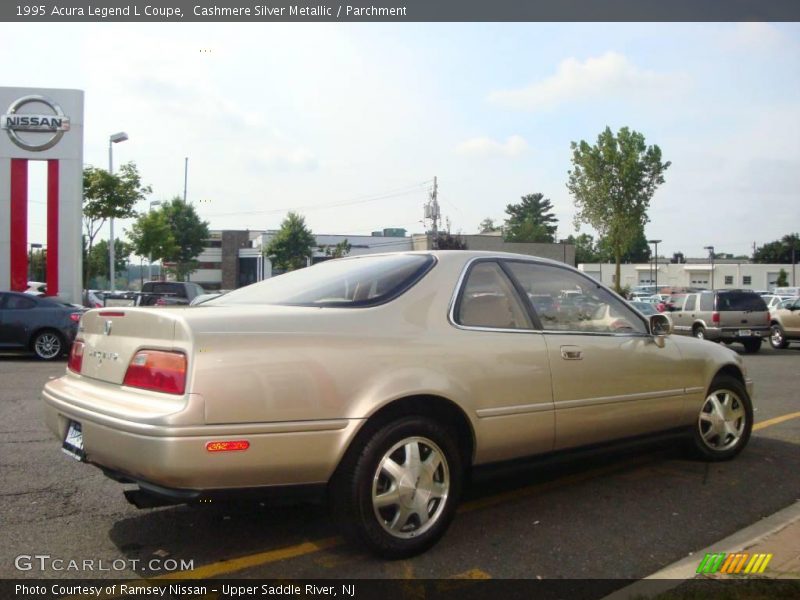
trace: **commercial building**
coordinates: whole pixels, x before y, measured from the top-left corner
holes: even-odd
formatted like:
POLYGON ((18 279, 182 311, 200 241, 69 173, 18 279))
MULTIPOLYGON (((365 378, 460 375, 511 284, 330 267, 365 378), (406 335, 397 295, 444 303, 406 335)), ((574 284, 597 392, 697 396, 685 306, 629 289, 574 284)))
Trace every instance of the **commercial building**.
MULTIPOLYGON (((748 289, 766 291, 775 287, 781 268, 786 272, 789 285, 796 285, 797 267, 790 264, 759 264, 732 259, 716 260, 712 263, 707 259, 690 259, 683 263, 672 263, 660 258, 657 263, 622 264, 620 274, 620 287, 656 284, 656 273, 659 287, 693 287, 705 289, 748 289)), ((611 263, 580 263, 578 269, 609 286, 615 285, 615 265, 611 263)))

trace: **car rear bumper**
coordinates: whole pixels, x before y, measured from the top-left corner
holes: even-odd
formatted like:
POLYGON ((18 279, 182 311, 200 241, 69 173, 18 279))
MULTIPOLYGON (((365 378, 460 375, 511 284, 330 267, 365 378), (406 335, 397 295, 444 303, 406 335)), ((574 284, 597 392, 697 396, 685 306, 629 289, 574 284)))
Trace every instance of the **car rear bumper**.
POLYGON ((345 419, 283 423, 183 426, 146 424, 114 417, 76 405, 64 393, 64 388, 48 384, 42 394, 45 418, 48 427, 59 440, 64 440, 70 421, 81 423, 85 461, 132 482, 160 488, 180 490, 186 492, 202 490, 233 490, 272 486, 289 486, 327 483, 349 443, 362 423, 361 419, 345 419), (210 452, 206 448, 208 442, 246 440, 250 445, 245 451, 210 452))
POLYGON ((742 328, 712 327, 706 328, 705 333, 705 337, 710 340, 731 341, 737 341, 756 338, 765 338, 769 337, 769 327, 765 326, 761 327, 754 327, 746 328, 744 325, 742 328), (743 332, 749 332, 749 334, 743 334, 743 332))

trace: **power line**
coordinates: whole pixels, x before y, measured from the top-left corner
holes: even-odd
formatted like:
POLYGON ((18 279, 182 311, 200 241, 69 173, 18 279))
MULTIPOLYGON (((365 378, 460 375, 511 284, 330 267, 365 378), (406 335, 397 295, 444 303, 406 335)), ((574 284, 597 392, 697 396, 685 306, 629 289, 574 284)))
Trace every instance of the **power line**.
POLYGON ((423 182, 388 191, 378 195, 364 196, 347 201, 335 203, 280 208, 259 210, 248 210, 232 212, 218 213, 206 213, 206 216, 232 216, 246 214, 267 214, 278 213, 296 210, 308 211, 326 209, 358 204, 373 202, 408 195, 415 194, 425 190, 424 186, 428 185, 429 179, 423 182))

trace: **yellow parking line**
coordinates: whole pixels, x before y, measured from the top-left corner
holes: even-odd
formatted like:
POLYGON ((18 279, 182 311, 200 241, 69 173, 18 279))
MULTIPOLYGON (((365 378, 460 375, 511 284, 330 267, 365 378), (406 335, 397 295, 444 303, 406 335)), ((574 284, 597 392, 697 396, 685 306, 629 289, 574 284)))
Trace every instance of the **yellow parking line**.
POLYGON ((763 421, 755 424, 753 427, 753 431, 755 431, 768 427, 790 420, 797 418, 800 418, 800 412, 795 412, 763 421))
MULTIPOLYGON (((319 552, 342 544, 344 540, 340 536, 302 543, 255 554, 209 564, 190 571, 180 571, 150 578, 155 580, 168 579, 196 579, 228 574, 250 568, 319 552)), ((633 467, 652 460, 652 455, 644 455, 630 460, 605 466, 543 483, 537 484, 464 503, 458 509, 459 513, 469 512, 524 498, 537 493, 562 487, 633 467)), ((753 431, 758 430, 800 417, 800 412, 795 412, 761 422, 753 426, 753 431)))
POLYGON ((257 566, 310 554, 342 544, 344 540, 338 536, 314 541, 307 542, 273 550, 209 564, 189 571, 180 571, 149 578, 154 580, 171 579, 203 579, 234 572, 257 566))
POLYGON ((482 580, 491 579, 490 575, 484 571, 480 569, 473 569, 460 573, 456 574, 448 577, 448 579, 459 579, 482 580))

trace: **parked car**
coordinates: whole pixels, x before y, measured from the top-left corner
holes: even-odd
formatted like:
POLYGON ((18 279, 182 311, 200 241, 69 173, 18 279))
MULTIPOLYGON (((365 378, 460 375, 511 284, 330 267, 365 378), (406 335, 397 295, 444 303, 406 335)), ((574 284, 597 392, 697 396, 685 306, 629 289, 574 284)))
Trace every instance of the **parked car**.
POLYGON ((138 296, 136 304, 139 306, 159 306, 188 305, 198 296, 205 294, 205 290, 198 284, 191 282, 153 281, 143 283, 142 292, 138 296))
POLYGON ((331 501, 334 518, 349 536, 384 558, 408 557, 428 549, 441 538, 454 516, 464 480, 471 467, 669 431, 685 439, 698 457, 712 461, 732 459, 747 445, 753 421, 751 385, 740 356, 725 347, 670 335, 669 319, 659 314, 647 319, 602 284, 561 263, 522 255, 469 251, 440 251, 361 256, 328 261, 244 287, 198 306, 158 311, 136 307, 92 310, 85 315, 64 376, 46 383, 42 395, 47 425, 69 454, 99 468, 115 480, 136 486, 125 494, 137 506, 196 502, 254 491, 270 496, 310 494, 331 501), (551 310, 567 288, 614 317, 584 320, 578 313, 551 310))
POLYGON ((8 292, 0 292, 0 350, 7 351, 33 352, 41 360, 54 360, 66 354, 77 332, 80 319, 84 309, 52 298, 38 297, 26 293, 8 292))
POLYGON ((781 287, 774 287, 772 294, 792 297, 796 297, 800 296, 800 286, 785 286, 781 287))
POLYGON ((104 293, 99 290, 84 290, 83 297, 83 305, 88 308, 100 308, 104 306, 104 293))
POLYGON ((27 281, 27 288, 24 293, 36 296, 45 296, 47 291, 46 283, 33 281, 27 281))
POLYGON ((629 302, 632 306, 638 310, 639 312, 648 317, 652 315, 659 314, 659 311, 655 307, 654 303, 641 300, 643 301, 633 301, 629 302))
POLYGON ((792 299, 792 296, 785 296, 773 295, 770 294, 766 295, 760 295, 765 302, 769 311, 776 310, 780 304, 786 300, 792 299))
POLYGON ((760 350, 762 339, 768 337, 770 328, 770 316, 763 298, 751 291, 743 290, 717 290, 673 296, 673 307, 671 313, 674 329, 676 333, 729 344, 735 342, 742 343, 747 353, 754 353, 760 350))
POLYGON ((770 328, 770 343, 773 348, 779 349, 788 347, 790 341, 800 341, 800 296, 786 301, 778 308, 770 312, 771 317, 770 328))

